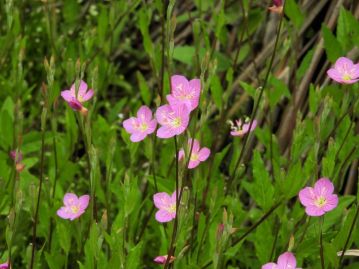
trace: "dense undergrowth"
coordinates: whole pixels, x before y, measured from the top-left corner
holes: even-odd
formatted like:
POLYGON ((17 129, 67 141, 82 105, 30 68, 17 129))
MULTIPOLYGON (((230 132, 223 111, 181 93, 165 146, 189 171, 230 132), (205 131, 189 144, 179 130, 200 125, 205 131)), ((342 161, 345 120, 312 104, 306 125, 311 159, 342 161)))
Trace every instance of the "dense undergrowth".
POLYGON ((3 268, 43 268, 181 268, 262 268, 291 268, 289 264, 302 268, 359 268, 358 196, 358 159, 359 155, 358 88, 359 67, 349 65, 359 59, 359 2, 347 0, 298 0, 277 1, 247 0, 143 1, 137 0, 98 1, 52 0, 34 1, 0 0, 0 256, 3 268), (281 263, 287 258, 288 266, 281 263))

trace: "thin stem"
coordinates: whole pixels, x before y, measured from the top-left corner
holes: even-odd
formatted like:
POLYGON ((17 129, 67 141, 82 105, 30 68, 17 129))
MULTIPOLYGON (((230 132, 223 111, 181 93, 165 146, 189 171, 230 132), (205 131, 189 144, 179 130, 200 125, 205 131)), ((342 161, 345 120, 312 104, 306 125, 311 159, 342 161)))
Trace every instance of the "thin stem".
POLYGON ((352 233, 354 229, 356 221, 358 217, 359 213, 359 207, 357 204, 357 210, 350 228, 348 236, 346 239, 341 255, 339 261, 339 267, 337 268, 342 269, 344 265, 342 263, 344 256, 345 252, 347 249, 350 239, 352 233))
MULTIPOLYGON (((266 89, 269 77, 273 64, 276 53, 277 45, 278 47, 279 38, 282 26, 283 20, 284 15, 282 14, 280 18, 280 20, 277 31, 274 48, 272 54, 267 72, 264 80, 263 85, 260 90, 259 96, 254 109, 251 116, 251 120, 249 128, 250 131, 259 108, 259 105, 265 89, 266 89)), ((248 141, 251 134, 251 132, 249 132, 245 135, 244 140, 242 146, 241 152, 234 169, 233 173, 228 182, 227 189, 227 193, 231 187, 231 186, 242 159, 244 155, 246 145, 248 141)), ((284 5, 284 7, 286 2, 285 0, 284 5)))
POLYGON ((152 160, 151 164, 152 172, 154 183, 155 190, 156 194, 158 192, 158 188, 157 181, 155 165, 156 155, 156 146, 157 136, 153 136, 152 142, 153 140, 152 156, 152 160))
POLYGON ((233 242, 232 246, 233 246, 239 243, 244 239, 253 231, 269 217, 275 210, 276 209, 281 205, 282 201, 281 201, 277 203, 266 213, 255 223, 241 236, 236 240, 233 242))
POLYGON ((165 61, 165 52, 166 46, 165 48, 166 40, 166 26, 165 28, 166 22, 166 17, 167 5, 167 1, 165 0, 162 2, 163 8, 162 7, 161 26, 162 37, 161 44, 162 48, 161 61, 160 81, 159 90, 159 94, 161 102, 162 104, 163 96, 164 83, 165 61))
POLYGON ((46 108, 43 108, 42 116, 41 131, 41 145, 40 166, 40 176, 39 181, 40 179, 37 198, 36 208, 33 226, 32 245, 32 249, 30 265, 30 269, 33 269, 35 259, 36 241, 37 230, 37 226, 39 211, 41 196, 43 179, 44 169, 44 164, 45 142, 45 132, 46 116, 46 112, 47 114, 46 108))
POLYGON ((174 244, 178 227, 178 220, 179 204, 181 192, 180 193, 178 192, 179 184, 179 179, 178 154, 178 149, 177 136, 174 136, 175 153, 176 157, 175 163, 176 171, 176 216, 174 220, 174 224, 173 229, 172 236, 168 253, 164 269, 168 269, 170 259, 174 252, 174 244))
MULTIPOLYGON (((55 118, 56 120, 56 116, 54 113, 53 118, 52 126, 53 138, 53 142, 54 160, 55 170, 54 183, 51 196, 52 196, 51 202, 52 201, 54 201, 55 194, 57 185, 58 171, 58 164, 57 153, 56 134, 56 125, 55 118)), ((49 235, 49 242, 48 244, 50 250, 51 248, 52 237, 54 222, 52 218, 50 222, 49 235)))
POLYGON ((323 245, 323 233, 322 229, 323 227, 324 217, 323 215, 320 219, 320 252, 321 268, 324 269, 325 269, 324 252, 323 245))

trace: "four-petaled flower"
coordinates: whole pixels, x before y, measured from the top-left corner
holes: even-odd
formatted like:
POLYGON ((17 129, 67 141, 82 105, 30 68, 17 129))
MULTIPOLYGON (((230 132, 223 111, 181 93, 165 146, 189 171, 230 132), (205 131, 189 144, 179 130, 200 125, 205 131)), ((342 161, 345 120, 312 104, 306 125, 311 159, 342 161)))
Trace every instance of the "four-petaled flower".
POLYGON ((155 114, 157 121, 161 126, 157 131, 157 137, 162 138, 169 138, 182 133, 186 130, 189 122, 189 110, 185 105, 181 104, 177 106, 165 105, 158 107, 155 114))
POLYGON ((358 81, 359 81, 359 64, 355 64, 349 59, 345 57, 339 57, 335 63, 334 67, 328 70, 327 72, 328 76, 337 82, 347 84, 352 84, 358 81))
POLYGON ((230 121, 232 131, 229 133, 233 136, 238 136, 242 137, 243 136, 249 132, 251 132, 255 129, 257 125, 257 121, 255 120, 254 119, 252 123, 247 119, 245 123, 244 122, 243 124, 241 119, 238 120, 236 120, 236 124, 234 124, 230 121))
POLYGON ((325 178, 321 178, 315 183, 314 188, 310 187, 306 187, 299 192, 299 198, 301 203, 305 208, 307 215, 312 216, 321 216, 337 207, 338 203, 338 199, 337 195, 333 194, 334 189, 334 185, 329 179, 325 178))
POLYGON ((157 123, 155 119, 152 119, 152 111, 146 106, 141 106, 137 113, 137 119, 136 117, 132 117, 128 119, 123 122, 123 125, 126 131, 131 134, 130 140, 133 142, 138 142, 142 140, 148 135, 154 132, 156 128, 157 123))
MULTIPOLYGON (((155 263, 160 264, 165 264, 167 260, 168 255, 165 255, 161 256, 157 256, 154 260, 155 263)), ((174 255, 173 257, 172 255, 169 260, 169 263, 172 263, 175 259, 174 255)))
POLYGON ((187 80, 186 77, 179 75, 173 75, 171 78, 171 94, 166 96, 168 101, 171 106, 176 106, 184 104, 188 109, 190 113, 192 111, 198 106, 200 94, 201 88, 201 83, 199 79, 193 79, 190 81, 187 80))
MULTIPOLYGON (((193 144, 190 160, 188 164, 188 168, 191 169, 192 169, 198 166, 200 163, 201 162, 205 161, 209 156, 210 154, 210 149, 206 147, 205 147, 201 149, 200 146, 199 141, 195 139, 194 138, 193 144)), ((183 159, 185 157, 185 153, 184 149, 181 149, 179 152, 179 160, 183 159)), ((189 139, 188 142, 188 152, 190 151, 192 144, 192 139, 189 139)))
POLYGON ((296 259, 292 252, 285 252, 278 257, 277 263, 272 263, 274 262, 268 263, 262 266, 262 269, 301 269, 296 267, 296 259))
POLYGON ((78 198, 76 194, 70 193, 66 193, 63 199, 64 205, 64 206, 60 208, 57 212, 58 216, 64 219, 70 219, 71 221, 81 216, 85 211, 88 206, 90 198, 90 196, 89 195, 85 195, 81 196, 78 198))
POLYGON ((70 90, 65 90, 60 93, 63 98, 69 105, 73 110, 79 111, 84 114, 88 113, 87 112, 87 109, 81 104, 91 99, 93 97, 94 93, 93 89, 88 89, 88 85, 82 80, 81 80, 79 86, 78 91, 77 93, 75 87, 75 83, 71 86, 70 90))
POLYGON ((171 196, 168 194, 164 192, 157 193, 153 196, 153 200, 156 207, 157 208, 159 209, 156 213, 155 217, 157 221, 162 223, 164 222, 168 222, 172 220, 176 217, 176 190, 171 196))

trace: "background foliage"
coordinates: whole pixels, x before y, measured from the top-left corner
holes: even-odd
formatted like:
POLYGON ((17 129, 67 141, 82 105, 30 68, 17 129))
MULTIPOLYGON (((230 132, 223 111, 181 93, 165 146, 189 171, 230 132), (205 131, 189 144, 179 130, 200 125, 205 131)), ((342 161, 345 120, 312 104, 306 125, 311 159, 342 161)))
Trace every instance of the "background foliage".
MULTIPOLYGON (((355 61, 359 58, 359 5, 354 1, 333 1, 287 0, 273 65, 269 63, 275 46, 280 15, 268 12, 269 1, 163 1, 51 1, 32 1, 0 0, 0 170, 0 241, 1 257, 5 261, 10 257, 14 268, 27 268, 30 263, 33 240, 32 236, 40 178, 43 178, 37 226, 35 268, 154 268, 153 258, 168 253, 173 223, 162 225, 155 221, 152 197, 156 190, 172 193, 175 187, 175 152, 172 140, 155 140, 153 135, 140 143, 132 143, 121 125, 122 120, 134 114, 143 103, 154 109, 169 90, 169 79, 172 74, 182 74, 189 78, 201 77, 203 90, 198 114, 194 114, 187 135, 196 137, 212 150, 211 158, 194 170, 180 173, 188 174, 180 215, 173 268, 260 268, 262 264, 272 261, 288 248, 296 254, 298 266, 305 268, 320 268, 319 249, 319 218, 307 218, 297 198, 300 189, 315 182, 319 177, 328 177, 333 181, 340 196, 339 206, 325 216, 323 230, 325 268, 339 268, 338 251, 359 246, 358 222, 354 225, 353 234, 348 234, 358 211, 358 84, 343 86, 331 82, 325 73, 338 57, 346 55, 355 61), (94 101, 89 105, 88 128, 80 129, 84 119, 69 108, 58 94, 81 77, 96 91, 94 101), (91 210, 74 222, 59 219, 56 214, 65 192, 96 194, 96 221, 91 220, 91 210), (243 148, 244 139, 230 137, 227 121, 251 115, 259 99, 259 110, 256 114, 259 126, 243 148), (23 152, 25 169, 18 174, 8 152, 17 148, 23 152), (267 82, 263 97, 259 98, 260 87, 267 82), (240 157, 239 169, 235 168, 240 157)), ((344 257, 345 268, 359 268, 358 258, 344 257)), ((180 137, 180 145, 186 143, 185 137, 180 137)))

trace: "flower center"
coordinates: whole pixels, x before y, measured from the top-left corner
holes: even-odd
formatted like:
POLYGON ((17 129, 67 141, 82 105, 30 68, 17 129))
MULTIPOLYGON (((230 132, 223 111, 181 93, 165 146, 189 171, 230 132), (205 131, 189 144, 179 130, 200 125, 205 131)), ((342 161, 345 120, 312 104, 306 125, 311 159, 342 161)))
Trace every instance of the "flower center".
POLYGON ((197 161, 199 159, 199 155, 196 153, 192 152, 191 155, 191 161, 197 161))
POLYGON ((344 74, 342 78, 342 79, 346 81, 351 80, 351 76, 348 74, 344 74))
POLYGON ((74 205, 70 207, 73 214, 74 213, 75 214, 79 212, 80 209, 79 206, 76 206, 74 205))
POLYGON ((143 132, 147 130, 148 127, 146 123, 141 123, 139 126, 139 130, 143 132))
POLYGON ((172 126, 177 128, 181 126, 181 119, 182 118, 178 117, 172 120, 172 126))
POLYGON ((172 213, 176 213, 176 204, 175 203, 171 204, 168 208, 168 212, 172 213))
POLYGON ((326 200, 327 199, 322 196, 321 196, 316 199, 315 204, 316 206, 321 208, 321 207, 325 206, 327 202, 326 200))

